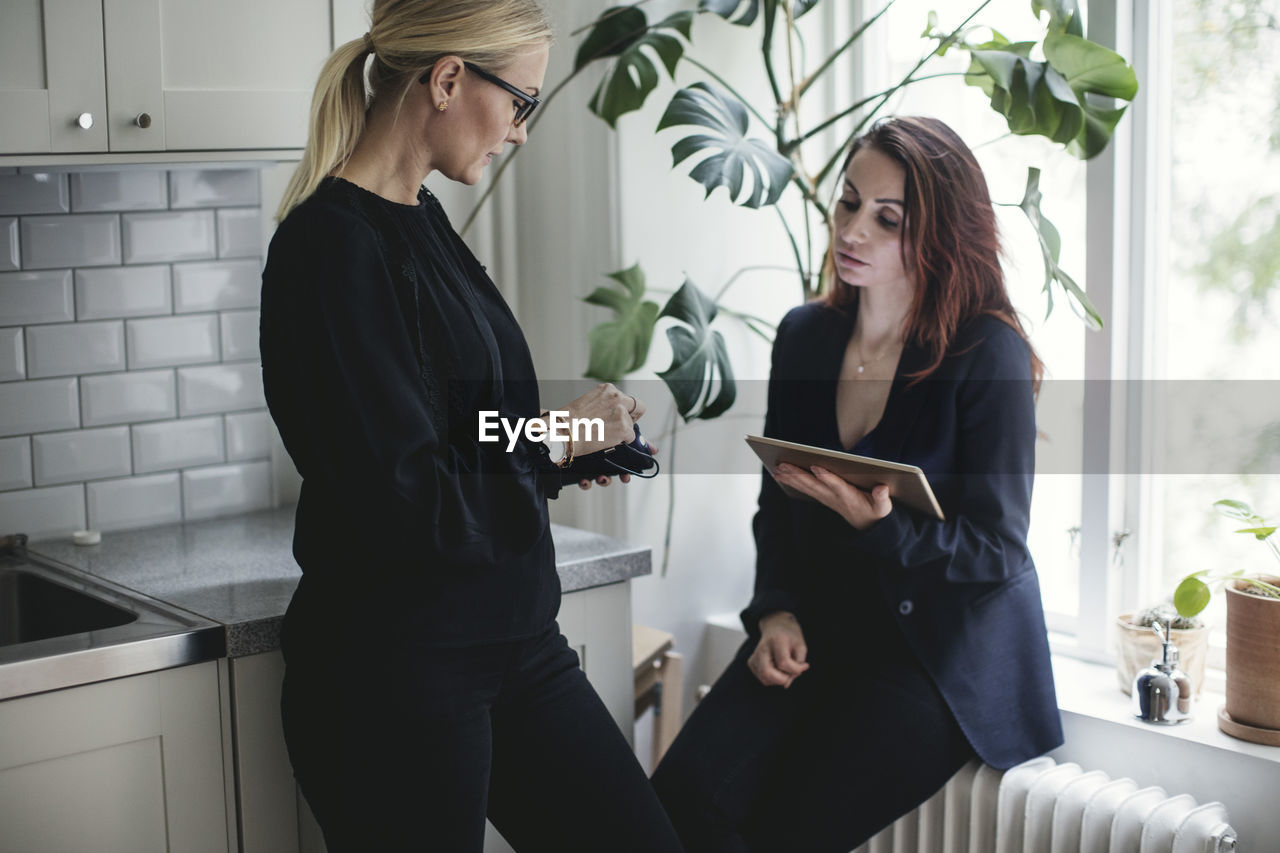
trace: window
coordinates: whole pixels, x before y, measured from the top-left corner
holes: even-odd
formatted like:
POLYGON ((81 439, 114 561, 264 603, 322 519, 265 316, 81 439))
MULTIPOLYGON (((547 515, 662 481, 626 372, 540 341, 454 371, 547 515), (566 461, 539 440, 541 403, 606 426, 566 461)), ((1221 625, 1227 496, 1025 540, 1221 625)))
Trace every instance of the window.
MULTIPOLYGON (((1150 581, 1157 591, 1169 589, 1189 572, 1278 569, 1258 542, 1231 532, 1235 524, 1217 515, 1210 506, 1216 498, 1241 498, 1269 517, 1280 516, 1280 359, 1280 20, 1280 5, 1272 0, 1177 0, 1162 7, 1164 37, 1170 49, 1158 51, 1158 81, 1168 88, 1168 132, 1160 133, 1161 186, 1169 205, 1153 217, 1157 245, 1168 249, 1156 254, 1154 315, 1159 319, 1148 338, 1153 376, 1162 391, 1155 397, 1167 410, 1156 413, 1160 451, 1148 491, 1152 504, 1146 547, 1150 581)), ((1220 595, 1209 618, 1217 627, 1225 623, 1220 595)))
MULTIPOLYGON (((1106 657, 1108 626, 1116 614, 1169 594, 1179 578, 1194 570, 1272 569, 1262 548, 1212 511, 1214 499, 1241 498, 1272 519, 1280 515, 1280 253, 1280 5, 1274 0, 1129 0, 1094 4, 1085 13, 1090 38, 1113 45, 1135 65, 1142 88, 1107 152, 1086 164, 1063 157, 1044 140, 1013 137, 977 91, 961 91, 954 76, 917 84, 891 104, 891 112, 932 114, 952 124, 976 150, 997 203, 1020 201, 1028 165, 1043 165, 1044 212, 1063 234, 1063 266, 1083 285, 1108 321, 1103 333, 1088 332, 1060 298, 1046 320, 1039 251, 1019 210, 1002 210, 1010 290, 1049 372, 1038 408, 1041 431, 1030 544, 1039 569, 1050 628, 1070 636, 1081 656, 1106 657)), ((898 0, 878 26, 885 37, 871 40, 862 61, 861 95, 881 90, 900 80, 919 60, 928 13, 942 5, 924 0, 898 0)), ((994 0, 979 17, 1013 40, 1041 35, 1025 0, 994 0)), ((940 28, 954 28, 977 2, 940 10, 940 28)), ((964 71, 963 54, 930 63, 930 74, 964 71)))

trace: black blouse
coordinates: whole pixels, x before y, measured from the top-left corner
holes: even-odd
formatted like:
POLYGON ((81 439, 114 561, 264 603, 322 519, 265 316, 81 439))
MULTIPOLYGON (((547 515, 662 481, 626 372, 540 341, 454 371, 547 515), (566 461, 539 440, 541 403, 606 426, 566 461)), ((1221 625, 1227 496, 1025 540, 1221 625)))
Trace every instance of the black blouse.
POLYGON ((293 550, 304 575, 286 621, 286 638, 340 639, 344 635, 368 637, 374 626, 393 631, 405 641, 429 645, 462 645, 530 636, 551 623, 558 609, 560 592, 545 502, 558 492, 558 475, 542 444, 522 441, 509 453, 505 442, 478 442, 478 413, 489 409, 509 418, 536 416, 541 412, 532 360, 523 333, 495 285, 450 225, 438 200, 423 188, 416 206, 394 203, 342 179, 329 179, 284 219, 272 240, 262 278, 261 349, 267 405, 302 479, 293 550))

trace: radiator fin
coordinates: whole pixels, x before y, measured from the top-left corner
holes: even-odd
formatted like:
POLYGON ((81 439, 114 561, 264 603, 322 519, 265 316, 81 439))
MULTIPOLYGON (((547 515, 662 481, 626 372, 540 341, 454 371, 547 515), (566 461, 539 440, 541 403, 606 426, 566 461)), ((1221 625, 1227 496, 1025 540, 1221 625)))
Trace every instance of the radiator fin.
POLYGON ((1058 764, 1046 755, 1002 772, 975 761, 965 766, 935 796, 876 835, 853 853, 1227 853, 1236 849, 1236 837, 1222 803, 1199 805, 1190 794, 1171 796, 1159 786, 1142 788, 1130 778, 1112 780, 1102 771, 1086 771, 1075 763, 1058 764))

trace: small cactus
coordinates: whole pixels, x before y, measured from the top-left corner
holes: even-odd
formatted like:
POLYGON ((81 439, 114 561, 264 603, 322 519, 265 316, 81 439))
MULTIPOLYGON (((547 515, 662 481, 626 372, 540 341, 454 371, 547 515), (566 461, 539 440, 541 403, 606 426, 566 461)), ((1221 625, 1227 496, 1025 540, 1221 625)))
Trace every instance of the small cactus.
POLYGON ((1203 623, 1198 617, 1187 617, 1179 614, 1171 601, 1165 601, 1141 611, 1133 616, 1131 622, 1135 625, 1141 627, 1150 627, 1156 622, 1176 630, 1188 630, 1202 627, 1203 623))

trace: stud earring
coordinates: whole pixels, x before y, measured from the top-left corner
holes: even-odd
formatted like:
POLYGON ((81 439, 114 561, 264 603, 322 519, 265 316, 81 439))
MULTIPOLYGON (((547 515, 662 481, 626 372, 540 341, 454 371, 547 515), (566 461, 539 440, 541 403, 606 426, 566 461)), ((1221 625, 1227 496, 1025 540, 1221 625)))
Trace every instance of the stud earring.
POLYGON ((448 106, 448 100, 443 100, 438 103, 436 107, 438 111, 443 112, 447 110, 448 106))

